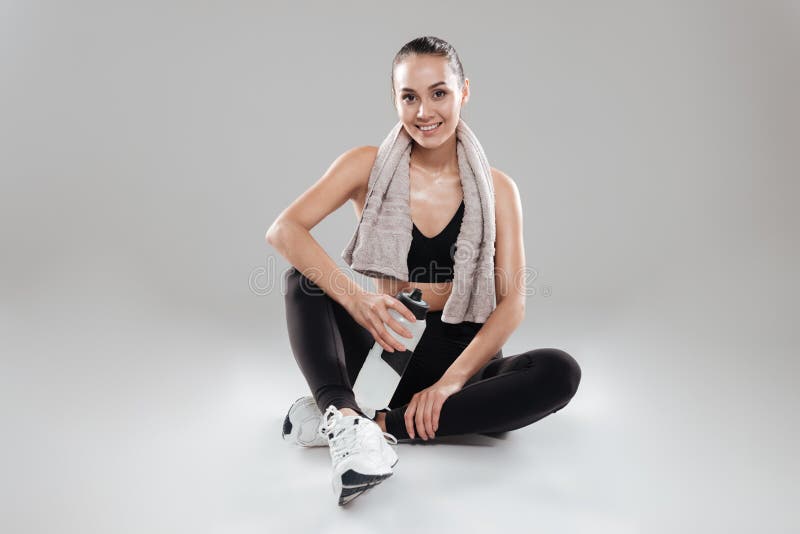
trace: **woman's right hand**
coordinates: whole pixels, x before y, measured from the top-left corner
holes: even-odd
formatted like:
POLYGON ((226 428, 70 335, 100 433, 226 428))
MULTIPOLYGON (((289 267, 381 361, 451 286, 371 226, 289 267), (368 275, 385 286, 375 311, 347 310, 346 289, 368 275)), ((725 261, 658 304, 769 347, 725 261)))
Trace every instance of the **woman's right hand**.
POLYGON ((415 322, 416 318, 410 310, 399 300, 387 294, 373 293, 364 291, 355 294, 345 307, 355 321, 368 330, 375 340, 386 350, 390 352, 407 350, 405 346, 391 334, 387 330, 384 325, 388 324, 392 330, 405 337, 412 338, 413 334, 391 315, 388 310, 395 309, 411 322, 415 322))

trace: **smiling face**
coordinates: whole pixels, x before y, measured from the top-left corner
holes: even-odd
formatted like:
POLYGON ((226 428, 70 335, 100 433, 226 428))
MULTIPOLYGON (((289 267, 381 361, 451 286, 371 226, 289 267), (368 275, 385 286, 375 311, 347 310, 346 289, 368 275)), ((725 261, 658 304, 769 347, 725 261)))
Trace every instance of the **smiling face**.
POLYGON ((395 66, 394 77, 395 107, 406 131, 419 144, 427 148, 433 148, 440 145, 456 132, 462 106, 469 100, 469 80, 465 79, 464 88, 459 90, 459 79, 450 67, 446 57, 429 55, 411 55, 395 66), (431 131, 425 131, 420 127, 435 126, 431 131))

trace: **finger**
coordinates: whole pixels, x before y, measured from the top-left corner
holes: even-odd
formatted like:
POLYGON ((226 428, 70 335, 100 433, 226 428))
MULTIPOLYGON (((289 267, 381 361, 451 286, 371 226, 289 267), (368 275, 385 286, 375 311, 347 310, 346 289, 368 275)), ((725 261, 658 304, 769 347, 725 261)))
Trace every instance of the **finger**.
POLYGON ((397 333, 407 338, 412 338, 413 336, 412 332, 406 328, 396 319, 391 314, 387 314, 389 318, 388 323, 392 330, 397 333))
POLYGON ((385 323, 398 325, 391 329, 398 333, 400 330, 404 330, 400 324, 385 310, 379 310, 378 313, 384 323, 382 326, 385 333, 385 339, 390 340, 392 345, 399 351, 403 351, 408 350, 403 343, 402 343, 385 328, 385 323))
POLYGON ((380 344, 382 348, 388 352, 394 352, 394 348, 386 344, 380 337, 377 331, 372 326, 369 331, 375 341, 380 344))
POLYGON ((408 435, 413 439, 415 437, 413 419, 414 414, 416 409, 417 401, 417 396, 415 395, 410 402, 407 407, 405 412, 404 419, 408 435))
POLYGON ((439 424, 439 420, 442 406, 444 402, 443 400, 438 400, 434 403, 432 416, 433 428, 433 432, 438 431, 439 424))
POLYGON ((392 299, 394 300, 395 308, 399 310, 403 316, 411 322, 416 322, 416 318, 409 308, 405 306, 402 302, 397 299, 392 299))
POLYGON ((370 319, 374 333, 373 332, 373 337, 383 348, 389 352, 395 352, 394 342, 386 339, 385 329, 379 319, 377 318, 370 317, 370 319))
MULTIPOLYGON (((402 316, 411 322, 415 322, 417 320, 408 308, 398 300, 393 298, 389 304, 392 309, 399 311, 402 316)), ((390 323, 392 329, 406 337, 410 338, 413 337, 413 333, 402 325, 402 324, 393 317, 390 323)))
POLYGON ((405 312, 410 311, 398 300, 391 297, 387 297, 386 304, 387 309, 384 320, 391 328, 395 332, 405 337, 413 337, 411 331, 404 327, 388 310, 393 309, 398 311, 401 315, 405 315, 405 312))
POLYGON ((387 331, 385 324, 390 318, 384 307, 377 306, 374 311, 373 324, 378 331, 381 339, 395 350, 405 351, 405 347, 393 336, 387 331))
POLYGON ((423 440, 427 440, 428 437, 425 429, 424 420, 424 408, 426 401, 426 396, 423 392, 420 399, 419 404, 414 417, 417 432, 423 440))
POLYGON ((425 407, 423 411, 423 419, 427 435, 431 440, 434 436, 433 429, 432 416, 433 406, 436 401, 436 395, 432 393, 427 396, 425 407))

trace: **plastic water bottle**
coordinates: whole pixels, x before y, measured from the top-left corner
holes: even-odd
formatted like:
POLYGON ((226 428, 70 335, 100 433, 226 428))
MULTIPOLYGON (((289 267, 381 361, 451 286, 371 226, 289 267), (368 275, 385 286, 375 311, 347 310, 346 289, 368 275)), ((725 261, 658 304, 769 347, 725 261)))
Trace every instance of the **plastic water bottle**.
POLYGON ((353 389, 356 402, 362 411, 370 418, 374 418, 376 411, 387 407, 396 390, 401 378, 426 327, 425 319, 429 306, 421 297, 421 290, 416 288, 410 293, 400 292, 395 296, 415 315, 416 321, 412 323, 393 308, 387 312, 412 333, 413 338, 407 338, 393 331, 389 325, 385 325, 389 333, 403 344, 407 350, 388 352, 376 341, 369 353, 356 379, 353 389))

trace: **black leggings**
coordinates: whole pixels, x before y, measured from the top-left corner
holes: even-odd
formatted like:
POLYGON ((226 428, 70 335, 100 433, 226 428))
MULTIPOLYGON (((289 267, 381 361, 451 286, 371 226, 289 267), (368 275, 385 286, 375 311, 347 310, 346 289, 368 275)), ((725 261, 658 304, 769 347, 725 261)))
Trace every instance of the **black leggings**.
MULTIPOLYGON (((524 427, 564 407, 576 393, 581 377, 580 365, 567 353, 556 348, 541 348, 505 358, 501 350, 466 382, 463 388, 449 397, 442 406, 436 436, 468 434, 495 434, 524 427)), ((355 400, 351 387, 375 341, 369 331, 356 322, 344 308, 293 266, 284 273, 286 316, 291 347, 295 358, 321 411, 332 405, 338 408, 350 408, 363 415, 355 400)), ((462 322, 458 324, 442 323, 442 311, 427 313, 425 329, 386 412, 386 431, 398 439, 409 439, 404 420, 405 410, 414 394, 434 384, 466 347, 481 327, 481 323, 462 322)))

